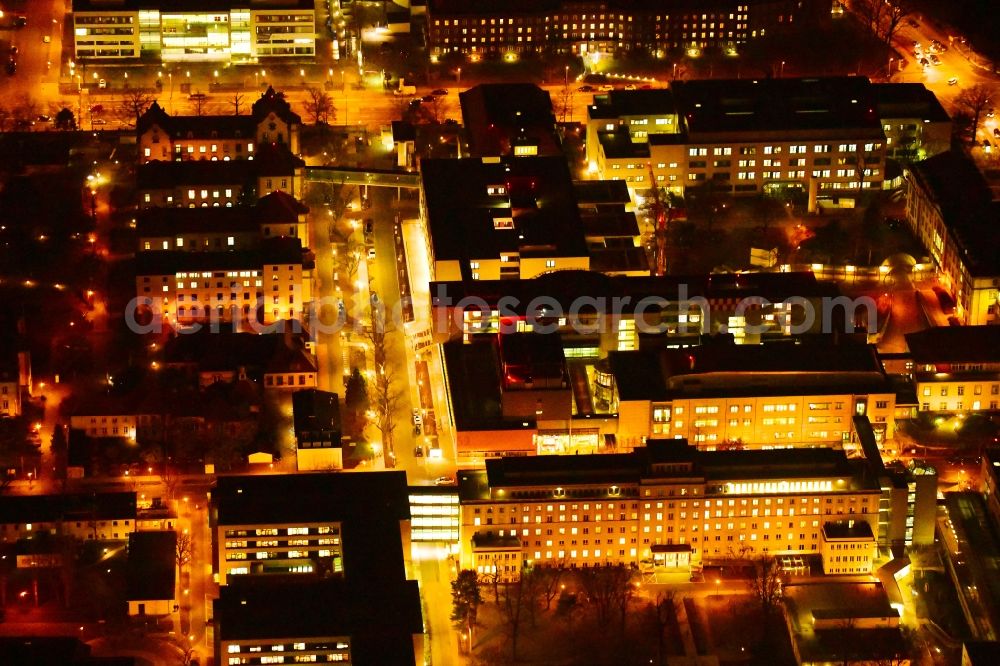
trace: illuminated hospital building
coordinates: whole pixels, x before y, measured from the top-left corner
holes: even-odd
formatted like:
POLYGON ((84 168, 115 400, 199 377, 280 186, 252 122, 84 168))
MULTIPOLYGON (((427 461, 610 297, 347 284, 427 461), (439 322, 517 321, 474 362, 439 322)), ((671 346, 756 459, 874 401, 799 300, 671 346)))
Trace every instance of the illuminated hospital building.
MULTIPOLYGON (((653 440, 629 453, 592 456, 509 457, 487 460, 485 469, 458 473, 461 508, 461 566, 511 579, 526 565, 590 567, 606 564, 627 564, 647 573, 677 571, 764 553, 778 557, 784 567, 800 566, 804 559, 820 557, 826 574, 871 574, 878 551, 904 540, 890 520, 911 513, 905 492, 893 495, 884 481, 889 474, 878 461, 847 457, 843 451, 825 448, 788 450, 701 451, 683 440, 653 440)), ((933 513, 918 512, 921 524, 919 535, 923 540, 923 522, 933 525, 933 513)))
POLYGON ((139 0, 72 0, 75 55, 76 60, 117 60, 145 58, 182 62, 253 62, 267 58, 314 58, 316 51, 315 0, 139 0))

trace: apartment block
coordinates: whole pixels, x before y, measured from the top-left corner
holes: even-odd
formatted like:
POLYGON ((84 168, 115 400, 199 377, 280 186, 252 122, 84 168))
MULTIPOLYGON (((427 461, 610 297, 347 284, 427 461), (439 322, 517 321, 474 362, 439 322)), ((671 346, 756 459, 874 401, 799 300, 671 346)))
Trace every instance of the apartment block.
POLYGON ((1000 406, 1000 328, 992 325, 937 327, 905 335, 913 365, 912 373, 920 411, 951 413, 997 411, 1000 406))
MULTIPOLYGON (((506 457, 487 461, 485 471, 460 472, 461 528, 461 563, 485 574, 522 563, 583 567, 622 563, 636 566, 646 572, 675 571, 762 553, 788 558, 833 553, 832 544, 844 542, 837 524, 851 521, 868 524, 871 536, 877 527, 880 491, 864 471, 864 460, 850 461, 843 452, 826 448, 785 451, 702 451, 679 440, 651 440, 629 453, 589 456, 506 457)), ((870 566, 874 550, 870 536, 855 551, 854 567, 870 566)), ((502 569, 513 576, 515 569, 502 569)))
MULTIPOLYGON (((658 185, 681 196, 686 190, 710 187, 714 192, 738 194, 773 193, 789 188, 808 193, 811 207, 824 198, 838 204, 862 189, 880 189, 885 178, 886 138, 876 107, 879 97, 869 80, 859 77, 809 79, 758 79, 673 81, 669 90, 614 91, 597 97, 588 109, 587 156, 590 171, 602 178, 625 180, 634 191, 658 185)), ((885 104, 886 113, 902 112, 885 104)), ((936 113, 933 121, 942 122, 936 113)))
POLYGON ((694 6, 675 0, 665 2, 583 1, 546 0, 528 3, 510 0, 499 3, 432 0, 427 5, 428 43, 432 57, 456 51, 474 56, 502 54, 509 60, 521 53, 552 49, 558 52, 578 54, 610 54, 621 51, 643 51, 661 58, 667 51, 685 49, 698 54, 704 48, 714 48, 735 54, 738 45, 805 20, 816 14, 824 3, 783 0, 710 0, 694 6))
POLYGON ((213 319, 229 322, 253 319, 261 323, 272 323, 279 320, 301 318, 312 299, 312 259, 304 253, 299 238, 273 238, 261 244, 258 249, 239 252, 187 252, 183 250, 159 250, 138 252, 136 259, 136 282, 137 296, 144 301, 138 307, 181 325, 213 319))
POLYGON ((894 437, 895 390, 885 374, 873 348, 860 342, 845 340, 835 344, 825 339, 738 346, 717 340, 695 347, 657 351, 612 352, 609 357, 614 391, 612 401, 618 416, 617 444, 638 443, 650 437, 679 437, 705 448, 747 447, 752 448, 781 448, 827 446, 852 448, 852 418, 857 415, 868 416, 880 442, 894 437))
POLYGON ((133 60, 141 57, 164 62, 252 63, 268 59, 308 59, 316 56, 315 0, 210 0, 206 2, 149 0, 73 0, 74 58, 79 61, 96 60, 133 60))
POLYGON ((238 579, 274 576, 302 575, 310 579, 363 575, 371 570, 374 562, 387 561, 392 565, 378 570, 377 576, 405 578, 404 561, 409 559, 410 517, 405 475, 402 471, 337 475, 307 474, 220 477, 213 492, 210 518, 213 535, 214 570, 221 586, 238 579))
POLYGON ((0 497, 0 542, 10 543, 42 533, 74 537, 83 540, 116 541, 128 541, 130 533, 139 529, 135 492, 113 492, 58 495, 9 495, 0 497))
POLYGON ((639 229, 633 213, 625 210, 629 199, 624 189, 607 201, 609 193, 575 188, 566 161, 562 156, 508 156, 473 159, 426 159, 421 162, 421 219, 425 221, 432 281, 526 279, 557 270, 599 270, 615 274, 649 274, 644 250, 639 246, 639 229), (597 203, 586 199, 600 195, 604 216, 597 215, 597 203))
POLYGON ((998 184, 992 176, 988 179, 968 157, 954 151, 948 151, 912 165, 907 193, 907 217, 913 231, 929 253, 938 269, 938 279, 954 298, 956 305, 955 317, 968 325, 995 324, 1000 316, 1000 247, 994 227, 1000 213, 1000 203, 996 194, 998 184))

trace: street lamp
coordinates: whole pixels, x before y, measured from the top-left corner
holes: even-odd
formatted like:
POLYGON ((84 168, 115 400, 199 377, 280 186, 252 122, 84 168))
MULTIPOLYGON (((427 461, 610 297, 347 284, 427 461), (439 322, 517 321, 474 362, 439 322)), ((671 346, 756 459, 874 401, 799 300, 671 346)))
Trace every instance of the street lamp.
POLYGON ((458 67, 456 71, 456 83, 460 83, 461 82, 461 78, 462 68, 458 67))
POLYGON ((781 61, 780 73, 779 78, 783 78, 783 74, 785 63, 785 61, 781 61))
POLYGON ((564 69, 564 85, 568 86, 568 73, 569 67, 567 64, 564 69))

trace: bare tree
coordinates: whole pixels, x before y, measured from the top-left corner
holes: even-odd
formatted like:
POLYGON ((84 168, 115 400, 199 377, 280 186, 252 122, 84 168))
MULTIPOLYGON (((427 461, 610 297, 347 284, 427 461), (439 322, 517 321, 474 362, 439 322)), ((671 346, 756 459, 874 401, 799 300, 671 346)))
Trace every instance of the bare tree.
POLYGON ((306 111, 312 118, 314 124, 329 124, 330 120, 335 119, 336 115, 336 110, 332 99, 329 94, 320 88, 312 86, 306 88, 307 97, 304 104, 306 111))
POLYGON ((677 602, 674 589, 658 593, 653 603, 649 604, 649 615, 657 631, 658 659, 659 665, 664 666, 667 662, 665 639, 665 632, 672 623, 676 622, 677 612, 677 602))
POLYGON ((782 576, 780 566, 776 558, 770 555, 763 554, 754 559, 748 582, 749 590, 753 598, 759 603, 765 622, 768 621, 780 603, 782 596, 782 576))
POLYGON ((142 115, 154 101, 153 97, 142 91, 133 89, 124 92, 121 100, 115 108, 115 113, 119 120, 130 127, 134 127, 142 115))
POLYGON ((11 116, 16 126, 22 126, 30 124, 37 116, 38 108, 37 104, 31 96, 27 94, 17 96, 17 100, 12 109, 11 116))
POLYGON ((233 108, 234 115, 239 116, 244 102, 244 95, 241 93, 236 93, 229 99, 229 103, 233 108))
POLYGON ((886 6, 884 20, 882 24, 882 30, 881 37, 885 44, 891 48, 892 42, 904 20, 914 12, 914 7, 911 0, 894 0, 893 3, 885 3, 886 6))
POLYGON ((544 607, 546 611, 550 610, 552 601, 558 597, 564 586, 561 583, 566 572, 565 561, 562 561, 553 566, 538 566, 533 570, 533 574, 539 583, 541 596, 544 601, 544 607))
POLYGON ((963 89, 956 98, 956 103, 960 109, 967 113, 971 120, 970 134, 969 139, 975 141, 982 119, 987 108, 992 104, 996 92, 991 86, 979 83, 963 89))
POLYGON ((633 570, 625 565, 619 564, 584 568, 577 570, 576 577, 587 596, 589 603, 594 607, 599 625, 605 625, 611 618, 612 612, 616 611, 620 613, 623 627, 628 603, 635 589, 632 582, 633 570))
POLYGON ((854 11, 866 28, 878 39, 889 46, 905 19, 915 11, 911 0, 896 0, 892 3, 881 0, 855 0, 852 4, 854 11))
POLYGON ((205 115, 207 101, 207 97, 200 91, 193 95, 190 100, 196 116, 201 116, 205 115))
POLYGON ((508 643, 510 647, 510 663, 517 663, 517 646, 523 618, 528 611, 528 608, 533 602, 528 593, 528 582, 523 575, 520 580, 503 585, 502 599, 498 599, 498 607, 508 635, 508 643))
POLYGON ((363 254, 364 246, 352 237, 348 238, 342 253, 338 253, 340 264, 349 281, 353 283, 358 271, 364 256, 363 254))
POLYGON ((177 533, 175 552, 175 559, 178 570, 190 561, 193 553, 193 542, 191 534, 186 531, 177 533))
POLYGON ((366 338, 372 346, 374 373, 374 378, 369 395, 372 412, 372 423, 382 436, 383 459, 386 467, 390 468, 395 466, 395 456, 393 442, 393 436, 396 425, 395 417, 402 400, 403 393, 398 385, 395 366, 387 362, 387 343, 389 335, 393 333, 389 329, 384 307, 373 292, 371 297, 372 303, 371 325, 366 329, 366 338))
POLYGON ((559 122, 563 123, 570 122, 572 119, 575 97, 575 90, 567 81, 558 93, 557 104, 559 122))

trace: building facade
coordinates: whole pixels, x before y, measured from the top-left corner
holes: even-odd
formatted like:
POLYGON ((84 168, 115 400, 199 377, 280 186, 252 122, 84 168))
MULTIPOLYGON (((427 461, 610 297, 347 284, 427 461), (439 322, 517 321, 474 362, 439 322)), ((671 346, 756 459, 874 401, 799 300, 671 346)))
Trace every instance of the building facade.
POLYGON ((136 286, 138 298, 145 300, 138 307, 148 310, 169 321, 175 321, 183 325, 215 318, 220 321, 240 321, 255 318, 260 323, 272 323, 279 320, 301 318, 312 299, 312 264, 303 253, 299 238, 271 239, 255 251, 233 252, 188 252, 175 250, 140 252, 137 256, 136 286))
POLYGON ((905 335, 913 363, 912 374, 920 411, 950 413, 997 411, 1000 406, 1000 329, 994 326, 937 327, 905 335))
POLYGON ((880 189, 885 176, 886 137, 875 111, 874 93, 867 79, 855 77, 821 79, 713 80, 675 81, 669 90, 614 91, 588 107, 587 156, 590 171, 602 178, 627 181, 631 190, 644 190, 656 185, 681 196, 691 188, 731 194, 776 193, 788 188, 808 192, 811 207, 818 198, 837 200, 859 190, 880 189))
POLYGON ((638 2, 549 0, 531 3, 508 1, 499 6, 485 2, 457 2, 453 0, 432 0, 427 7, 428 43, 432 56, 453 52, 482 55, 497 54, 516 54, 550 49, 580 55, 639 50, 661 57, 668 51, 714 48, 734 54, 740 44, 803 20, 822 3, 779 0, 713 0, 693 6, 680 2, 638 2))
POLYGON ((132 60, 142 57, 169 62, 251 63, 273 58, 306 60, 316 56, 315 0, 216 0, 174 3, 157 0, 73 0, 74 58, 79 61, 98 60, 132 60))
POLYGON ((967 325, 995 324, 1000 316, 1000 250, 994 228, 996 220, 1000 217, 1000 203, 993 194, 995 183, 990 183, 971 159, 950 150, 912 165, 907 193, 907 218, 914 233, 922 243, 938 268, 939 281, 954 298, 956 305, 955 316, 967 325))
MULTIPOLYGON (((828 541, 824 524, 851 520, 868 524, 874 534, 878 511, 879 489, 839 451, 825 449, 785 451, 699 451, 682 440, 653 440, 630 453, 595 456, 504 458, 488 461, 485 471, 461 473, 461 561, 463 567, 509 566, 522 561, 534 565, 586 567, 607 564, 631 564, 643 570, 670 570, 763 553, 779 556, 823 553, 828 541)), ((859 554, 874 554, 869 548, 859 554)))

